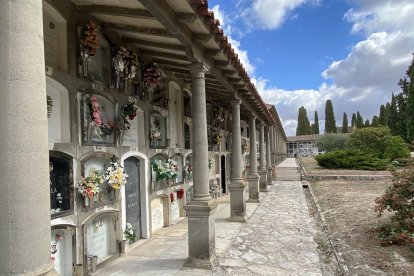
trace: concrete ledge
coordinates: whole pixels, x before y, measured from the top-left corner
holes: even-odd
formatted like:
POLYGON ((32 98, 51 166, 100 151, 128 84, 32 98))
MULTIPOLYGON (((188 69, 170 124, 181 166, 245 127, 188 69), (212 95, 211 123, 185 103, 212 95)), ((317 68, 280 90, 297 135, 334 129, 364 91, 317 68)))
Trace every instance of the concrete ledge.
POLYGON ((306 175, 306 174, 302 176, 302 180, 305 181, 314 181, 335 180, 341 180, 360 181, 381 180, 391 180, 393 176, 389 175, 314 175, 310 174, 306 175))

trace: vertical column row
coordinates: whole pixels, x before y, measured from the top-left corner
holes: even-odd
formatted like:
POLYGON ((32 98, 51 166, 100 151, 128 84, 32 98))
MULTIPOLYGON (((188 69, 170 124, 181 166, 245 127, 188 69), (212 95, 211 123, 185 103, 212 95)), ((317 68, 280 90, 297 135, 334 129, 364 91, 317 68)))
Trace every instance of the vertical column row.
POLYGON ((247 177, 249 185, 249 202, 259 202, 259 181, 260 177, 258 173, 257 172, 257 158, 256 135, 256 116, 252 115, 250 118, 249 126, 250 130, 250 172, 248 176, 247 177))

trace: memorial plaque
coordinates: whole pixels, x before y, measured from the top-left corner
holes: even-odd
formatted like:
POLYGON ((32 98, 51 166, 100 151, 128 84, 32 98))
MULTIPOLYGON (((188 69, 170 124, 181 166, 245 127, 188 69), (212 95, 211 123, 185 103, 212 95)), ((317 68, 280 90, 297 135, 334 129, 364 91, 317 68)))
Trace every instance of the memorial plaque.
POLYGON ((190 127, 186 122, 184 125, 184 135, 185 145, 185 149, 189 149, 191 148, 190 133, 190 127))
POLYGON ((163 202, 161 198, 157 198, 152 201, 151 205, 152 211, 151 209, 152 215, 152 232, 153 232, 163 227, 164 223, 163 216, 164 218, 163 209, 163 202))
POLYGON ((97 264, 98 264, 104 261, 117 253, 117 243, 116 234, 115 219, 110 217, 104 217, 95 219, 87 224, 86 234, 87 244, 87 249, 86 256, 97 256, 97 264))
POLYGON ((171 220, 173 221, 179 218, 179 206, 178 202, 177 195, 178 194, 174 193, 174 198, 175 198, 174 202, 171 203, 171 220))
POLYGON ((136 236, 138 240, 141 236, 141 228, 140 191, 140 183, 139 164, 139 160, 133 157, 127 158, 124 163, 124 167, 129 177, 125 186, 126 213, 126 221, 129 222, 136 231, 136 236))

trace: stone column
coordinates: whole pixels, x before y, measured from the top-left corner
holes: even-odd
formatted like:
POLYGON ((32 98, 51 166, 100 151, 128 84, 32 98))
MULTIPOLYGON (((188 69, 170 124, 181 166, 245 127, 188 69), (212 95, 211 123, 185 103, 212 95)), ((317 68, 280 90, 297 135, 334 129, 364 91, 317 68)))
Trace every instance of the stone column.
POLYGON ((185 265, 199 267, 211 267, 216 260, 215 245, 215 220, 212 215, 216 210, 217 205, 216 201, 211 198, 209 191, 208 147, 207 134, 206 100, 205 83, 205 74, 209 69, 204 63, 194 63, 189 66, 193 77, 192 88, 193 142, 193 171, 194 195, 192 201, 187 204, 185 208, 188 218, 188 233, 189 259, 185 265))
POLYGON ((259 140, 260 160, 260 166, 259 170, 260 180, 260 184, 259 184, 261 193, 262 192, 267 192, 267 173, 265 157, 265 150, 264 131, 264 124, 265 123, 261 122, 259 132, 260 137, 259 140))
POLYGON ((50 211, 50 192, 48 138, 48 131, 46 101, 46 88, 43 38, 42 1, 0 1, 0 128, 0 155, 2 159, 0 165, 0 275, 56 275, 50 257, 51 232, 50 211))
POLYGON ((259 181, 260 177, 258 173, 257 172, 257 158, 256 135, 256 116, 252 115, 250 118, 249 126, 250 130, 250 171, 248 176, 247 177, 249 184, 249 198, 248 202, 259 202, 259 181))
POLYGON ((268 126, 266 132, 267 143, 266 144, 266 160, 267 178, 267 185, 272 185, 272 174, 271 157, 271 152, 270 147, 271 149, 270 143, 271 145, 271 139, 270 130, 271 126, 268 126))
POLYGON ((244 193, 245 185, 242 178, 242 159, 241 138, 240 115, 240 108, 241 100, 237 99, 231 103, 232 105, 232 180, 229 186, 230 196, 230 209, 231 213, 230 220, 233 221, 238 221, 245 222, 246 208, 244 197, 244 193))

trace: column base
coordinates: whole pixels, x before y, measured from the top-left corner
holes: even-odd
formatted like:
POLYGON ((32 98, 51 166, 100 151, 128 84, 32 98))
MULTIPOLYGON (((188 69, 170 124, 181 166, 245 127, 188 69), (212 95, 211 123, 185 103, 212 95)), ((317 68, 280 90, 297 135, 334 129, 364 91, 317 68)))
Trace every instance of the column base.
POLYGON ((260 171, 259 169, 260 180, 259 184, 259 188, 260 192, 267 192, 267 170, 265 169, 261 169, 260 171))
POLYGON ((188 235, 189 257, 186 263, 187 266, 197 266, 199 265, 209 270, 216 260, 215 243, 215 218, 212 216, 217 209, 217 203, 214 199, 209 201, 192 201, 184 206, 188 219, 188 235))
POLYGON ((230 209, 231 215, 229 219, 230 221, 237 222, 245 222, 246 220, 246 204, 244 198, 245 183, 244 183, 242 179, 234 179, 229 186, 230 196, 230 209))
POLYGON ((272 167, 268 167, 266 168, 267 170, 267 185, 272 185, 272 167))
POLYGON ((249 192, 249 200, 248 198, 247 202, 255 203, 259 203, 260 202, 259 197, 259 181, 260 177, 258 173, 252 173, 247 176, 247 177, 249 185, 248 184, 249 192))

